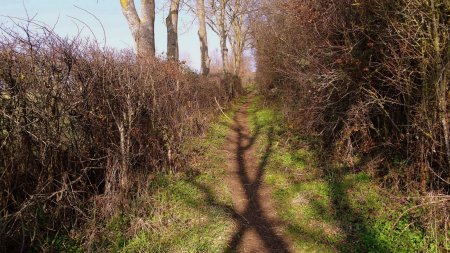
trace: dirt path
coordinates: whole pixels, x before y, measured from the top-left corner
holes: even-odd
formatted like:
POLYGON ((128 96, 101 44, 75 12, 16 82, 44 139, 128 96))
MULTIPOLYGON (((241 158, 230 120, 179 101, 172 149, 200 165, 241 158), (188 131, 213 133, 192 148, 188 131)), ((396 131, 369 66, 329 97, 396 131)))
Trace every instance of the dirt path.
POLYGON ((250 136, 248 117, 247 111, 250 105, 250 99, 249 99, 236 114, 233 126, 227 140, 226 148, 229 152, 228 169, 228 181, 233 198, 234 218, 237 225, 237 229, 229 242, 229 247, 228 252, 240 252, 244 253, 249 252, 291 252, 289 240, 283 236, 280 227, 280 223, 276 214, 269 189, 263 184, 264 170, 271 152, 271 145, 270 141, 264 152, 259 160, 255 153, 256 152, 255 141, 259 132, 257 129, 254 134, 250 136))

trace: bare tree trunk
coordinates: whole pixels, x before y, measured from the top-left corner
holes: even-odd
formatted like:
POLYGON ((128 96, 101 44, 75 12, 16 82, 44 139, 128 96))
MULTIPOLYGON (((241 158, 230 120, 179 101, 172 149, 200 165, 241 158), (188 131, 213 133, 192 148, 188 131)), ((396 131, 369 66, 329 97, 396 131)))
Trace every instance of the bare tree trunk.
POLYGON ((227 36, 226 35, 222 35, 220 39, 221 50, 222 62, 222 66, 223 72, 224 74, 228 73, 228 49, 226 44, 227 38, 227 36))
POLYGON ((241 21, 243 20, 243 16, 244 14, 241 10, 241 0, 235 0, 234 3, 234 7, 235 11, 240 12, 237 16, 232 21, 231 28, 232 26, 233 31, 229 39, 231 44, 233 55, 233 74, 235 75, 239 75, 240 59, 241 55, 240 54, 240 41, 243 39, 241 38, 242 32, 242 28, 241 21))
POLYGON ((120 0, 121 5, 123 14, 126 18, 128 22, 129 27, 136 44, 136 48, 138 55, 142 56, 155 55, 155 42, 154 33, 155 11, 155 4, 154 0, 141 0, 141 4, 142 20, 139 16, 136 10, 134 0, 120 0))
POLYGON ((242 63, 242 59, 244 51, 246 48, 248 40, 249 29, 249 25, 248 20, 250 19, 252 4, 253 6, 254 2, 250 0, 235 0, 233 3, 234 15, 231 19, 231 30, 229 38, 232 47, 233 57, 233 71, 234 75, 239 75, 242 63))
POLYGON ((237 52, 235 53, 234 54, 234 63, 233 74, 237 76, 241 75, 240 74, 242 58, 242 53, 237 52))
POLYGON ((179 57, 178 34, 178 15, 180 0, 172 0, 171 3, 170 7, 170 11, 166 19, 167 33, 167 56, 169 60, 179 61, 179 57))
POLYGON ((228 56, 227 39, 226 18, 226 4, 225 0, 220 0, 220 14, 218 22, 219 22, 220 32, 220 41, 222 60, 222 64, 223 72, 224 74, 228 73, 228 56))
POLYGON ((243 31, 243 17, 241 16, 236 18, 235 22, 233 22, 233 32, 231 36, 230 35, 230 40, 232 48, 233 56, 233 74, 235 75, 239 75, 241 66, 242 58, 243 53, 246 40, 246 37, 243 31))
POLYGON ((155 18, 155 1, 153 0, 141 0, 141 6, 142 16, 141 25, 143 32, 143 39, 149 43, 149 48, 147 52, 150 55, 154 56, 156 51, 155 46, 155 36, 154 32, 155 18))
MULTIPOLYGON (((126 130, 123 122, 121 121, 120 121, 116 123, 119 132, 120 144, 120 161, 119 180, 119 184, 121 192, 126 192, 128 187, 128 175, 129 165, 128 161, 129 155, 129 148, 127 145, 127 137, 125 132, 126 130)), ((125 114, 124 117, 125 119, 125 114)))
POLYGON ((447 95, 448 77, 449 73, 448 68, 449 68, 448 63, 447 63, 443 70, 442 76, 442 80, 440 81, 439 98, 439 112, 442 126, 444 135, 445 148, 446 148, 447 163, 450 165, 450 140, 449 133, 450 131, 448 123, 447 112, 447 95))
POLYGON ((432 13, 432 31, 433 45, 435 53, 435 59, 439 62, 436 62, 436 71, 435 75, 434 80, 437 98, 438 110, 439 119, 442 126, 447 161, 450 165, 450 144, 449 129, 447 115, 447 77, 450 53, 450 48, 447 47, 443 53, 441 47, 440 48, 441 40, 440 42, 439 22, 439 10, 437 10, 435 0, 430 0, 430 4, 432 13), (442 60, 441 53, 445 54, 442 60))
MULTIPOLYGON (((227 40, 229 33, 229 23, 227 18, 229 13, 227 11, 227 7, 232 7, 228 4, 230 0, 210 0, 211 9, 213 18, 209 18, 209 24, 213 31, 219 36, 220 41, 222 64, 222 69, 224 75, 228 73, 228 55, 227 40)), ((230 12, 231 8, 228 9, 230 12)))
POLYGON ((201 65, 202 73, 205 77, 209 74, 210 68, 210 61, 208 51, 208 46, 207 35, 206 26, 205 11, 205 7, 204 0, 197 0, 197 14, 199 21, 199 27, 198 34, 200 42, 201 60, 201 65))

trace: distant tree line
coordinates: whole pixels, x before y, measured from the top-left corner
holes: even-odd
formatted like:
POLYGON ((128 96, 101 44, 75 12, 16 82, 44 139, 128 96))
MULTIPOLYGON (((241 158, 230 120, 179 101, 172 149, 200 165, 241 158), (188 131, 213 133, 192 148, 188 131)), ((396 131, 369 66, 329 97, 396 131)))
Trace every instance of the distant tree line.
MULTIPOLYGON (((208 75, 210 70, 210 59, 208 49, 208 43, 207 26, 220 37, 220 47, 222 63, 222 73, 239 76, 243 60, 244 51, 249 48, 250 36, 250 19, 254 13, 254 9, 257 5, 257 0, 207 0, 206 5, 204 0, 195 0, 195 8, 191 6, 191 1, 180 2, 182 0, 170 0, 169 12, 165 21, 167 29, 167 59, 175 61, 179 61, 178 24, 178 15, 181 4, 186 4, 195 13, 198 20, 199 27, 198 34, 200 43, 201 61, 201 66, 203 75, 208 75), (228 45, 231 45, 232 61, 229 60, 229 54, 228 45)), ((155 0, 141 0, 141 16, 137 12, 134 0, 120 0, 123 13, 127 20, 131 32, 135 41, 137 54, 143 57, 155 57, 155 36, 154 32, 155 18, 155 0)))

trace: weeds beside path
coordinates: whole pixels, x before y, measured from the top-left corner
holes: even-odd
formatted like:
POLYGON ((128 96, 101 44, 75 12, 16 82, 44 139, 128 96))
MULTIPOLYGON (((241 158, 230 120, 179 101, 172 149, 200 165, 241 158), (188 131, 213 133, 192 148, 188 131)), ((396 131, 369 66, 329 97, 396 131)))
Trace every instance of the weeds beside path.
MULTIPOLYGON (((228 235, 232 233, 234 225, 232 215, 232 201, 226 181, 226 152, 222 149, 232 123, 233 114, 242 102, 238 102, 226 112, 228 116, 222 115, 218 116, 207 132, 202 137, 194 137, 185 143, 183 150, 184 156, 189 160, 187 168, 180 172, 174 173, 162 173, 152 176, 148 192, 136 199, 128 209, 106 221, 99 222, 93 221, 94 225, 102 222, 94 231, 90 231, 88 237, 95 237, 95 240, 89 248, 91 252, 203 252, 224 252, 227 247, 228 235)), ((66 252, 83 252, 68 249, 66 246, 62 245, 57 248, 66 252)))
POLYGON ((189 167, 182 173, 156 175, 152 180, 150 194, 139 199, 130 210, 108 221, 93 251, 106 252, 268 252, 438 252, 432 240, 405 217, 394 224, 399 216, 409 206, 394 202, 386 197, 369 174, 340 166, 329 166, 320 162, 320 151, 314 146, 314 139, 294 134, 276 109, 264 106, 259 97, 250 94, 219 118, 204 137, 194 138, 185 144, 185 153, 189 158, 189 167))
MULTIPOLYGON (((316 137, 306 136, 291 128, 275 106, 265 106, 260 97, 255 97, 247 110, 251 136, 249 141, 255 149, 249 152, 258 161, 262 180, 260 184, 269 189, 271 196, 264 199, 273 199, 274 217, 278 217, 276 229, 291 239, 292 252, 440 252, 439 247, 448 248, 448 245, 437 246, 442 239, 426 233, 424 228, 408 215, 401 215, 415 203, 404 201, 394 192, 388 192, 379 186, 376 179, 368 172, 349 167, 326 159, 316 137)), ((245 133, 240 132, 245 140, 245 133)), ((275 250, 271 252, 286 252, 275 250)))

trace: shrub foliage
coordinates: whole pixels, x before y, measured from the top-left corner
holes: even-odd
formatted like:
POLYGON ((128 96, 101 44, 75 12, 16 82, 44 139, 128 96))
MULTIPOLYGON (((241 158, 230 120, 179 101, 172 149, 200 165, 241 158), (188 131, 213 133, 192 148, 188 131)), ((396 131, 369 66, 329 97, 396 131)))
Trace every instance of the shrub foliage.
POLYGON ((343 162, 355 171, 366 170, 377 176, 388 189, 394 189, 398 192, 420 193, 421 197, 414 208, 434 206, 441 211, 420 218, 426 228, 438 228, 440 234, 447 235, 450 183, 449 77, 450 73, 450 0, 369 0, 365 1, 345 0, 279 0, 263 2, 253 28, 257 67, 257 79, 267 100, 279 99, 290 126, 308 134, 319 136, 330 159, 343 162), (438 199, 430 200, 430 194, 438 199))
POLYGON ((259 81, 268 97, 282 98, 285 111, 293 125, 323 137, 325 143, 354 167, 362 159, 354 159, 359 155, 376 155, 382 153, 385 161, 378 172, 383 176, 389 175, 396 182, 401 182, 401 189, 417 188, 424 192, 430 190, 442 190, 448 194, 450 178, 449 105, 448 77, 450 73, 450 29, 450 2, 445 0, 384 1, 371 1, 335 0, 331 1, 299 1, 281 0, 268 3, 261 8, 260 20, 255 25, 255 42, 259 81))
POLYGON ((46 29, 37 35, 24 26, 19 33, 5 28, 0 41, 0 184, 1 191, 0 228, 0 251, 17 248, 41 240, 63 227, 69 229, 89 217, 88 211, 93 204, 105 215, 110 215, 126 204, 126 200, 147 189, 147 184, 155 172, 178 171, 183 164, 184 159, 180 152, 180 145, 186 137, 201 133, 220 103, 225 106, 239 90, 240 84, 237 78, 201 77, 180 64, 156 59, 137 59, 134 53, 125 51, 117 52, 75 39, 62 39, 46 29))

